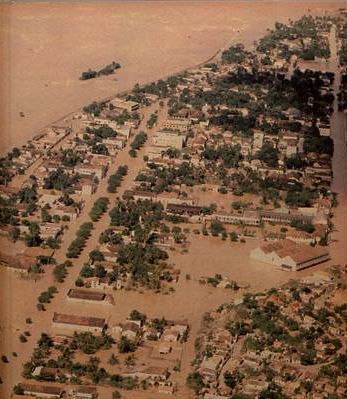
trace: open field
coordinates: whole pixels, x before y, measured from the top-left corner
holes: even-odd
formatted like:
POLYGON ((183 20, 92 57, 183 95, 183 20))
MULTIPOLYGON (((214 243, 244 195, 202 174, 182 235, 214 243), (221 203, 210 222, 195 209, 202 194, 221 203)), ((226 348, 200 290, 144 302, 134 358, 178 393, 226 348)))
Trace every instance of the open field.
POLYGON ((300 7, 293 7, 292 1, 270 2, 200 2, 168 2, 156 1, 114 2, 104 3, 36 3, 0 4, 0 32, 1 42, 0 51, 2 62, 0 66, 1 79, 0 88, 0 116, 2 131, 0 143, 0 154, 14 146, 23 144, 37 133, 39 129, 91 101, 109 96, 132 87, 135 83, 151 81, 207 60, 228 44, 240 42, 250 45, 277 21, 283 21, 300 16, 309 8, 313 13, 321 13, 323 9, 335 9, 341 7, 342 2, 300 2, 300 7), (77 80, 81 73, 89 68, 99 68, 113 61, 120 62, 122 68, 113 75, 86 81, 77 80), (24 113, 25 117, 19 116, 20 111, 24 113))

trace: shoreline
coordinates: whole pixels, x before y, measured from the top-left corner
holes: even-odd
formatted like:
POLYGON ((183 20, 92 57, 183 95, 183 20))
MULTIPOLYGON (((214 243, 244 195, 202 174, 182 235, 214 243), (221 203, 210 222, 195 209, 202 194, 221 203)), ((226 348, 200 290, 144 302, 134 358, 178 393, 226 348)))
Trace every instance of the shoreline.
MULTIPOLYGON (((191 69, 198 68, 216 59, 227 47, 231 46, 231 44, 234 39, 229 39, 224 46, 220 48, 211 56, 207 59, 196 64, 192 65, 173 73, 158 77, 155 81, 164 80, 171 76, 176 76, 181 74, 191 69)), ((42 134, 44 130, 63 121, 82 109, 81 107, 78 107, 64 115, 55 120, 50 122, 37 130, 30 136, 32 137, 25 142, 27 143, 20 145, 22 146, 26 144, 36 137, 42 134)), ((130 92, 133 88, 129 88, 124 90, 117 92, 113 95, 91 100, 91 102, 99 102, 97 103, 106 102, 112 100, 117 97, 124 95, 130 92)), ((0 157, 4 157, 15 147, 11 147, 3 151, 5 152, 0 151, 0 157)), ((154 80, 150 80, 139 85, 141 88, 154 80)), ((144 1, 142 0, 134 0, 137 1, 144 1)), ((211 0, 204 0, 209 1, 211 0)))

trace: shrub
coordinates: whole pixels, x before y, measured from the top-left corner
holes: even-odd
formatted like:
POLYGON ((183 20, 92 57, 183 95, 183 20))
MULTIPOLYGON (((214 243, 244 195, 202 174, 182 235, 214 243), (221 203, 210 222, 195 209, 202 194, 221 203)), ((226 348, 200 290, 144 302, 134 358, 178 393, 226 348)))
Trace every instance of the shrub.
POLYGON ((21 334, 19 337, 20 342, 24 343, 27 342, 27 339, 25 335, 21 334))

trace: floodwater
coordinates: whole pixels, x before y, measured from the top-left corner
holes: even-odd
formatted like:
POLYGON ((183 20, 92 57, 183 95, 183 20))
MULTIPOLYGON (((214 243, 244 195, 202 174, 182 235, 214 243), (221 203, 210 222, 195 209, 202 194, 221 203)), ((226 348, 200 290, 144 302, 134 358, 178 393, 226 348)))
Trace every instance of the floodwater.
POLYGON ((303 2, 294 7, 292 1, 275 2, 171 1, 117 1, 113 2, 12 3, 0 5, 0 80, 0 154, 14 146, 23 144, 37 133, 39 129, 90 102, 133 87, 134 83, 152 81, 205 61, 228 44, 242 42, 249 45, 276 22, 302 16, 309 8, 314 13, 341 7, 341 2, 303 2), (120 62, 122 68, 115 75, 84 81, 78 79, 82 71, 92 68, 98 69, 113 61, 120 62))

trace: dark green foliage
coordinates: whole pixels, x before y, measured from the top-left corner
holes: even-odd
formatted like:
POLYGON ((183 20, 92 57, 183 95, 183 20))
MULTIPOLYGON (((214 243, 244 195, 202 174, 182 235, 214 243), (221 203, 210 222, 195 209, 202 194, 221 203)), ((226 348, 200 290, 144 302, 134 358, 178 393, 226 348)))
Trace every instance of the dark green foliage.
POLYGON ((136 349, 136 343, 123 336, 119 342, 118 347, 120 353, 125 353, 134 352, 136 349))
POLYGON ((136 201, 130 200, 128 201, 118 201, 117 205, 112 209, 109 213, 111 220, 111 225, 118 226, 124 226, 130 229, 134 229, 139 224, 141 219, 144 224, 144 227, 149 228, 155 227, 159 225, 159 221, 163 219, 163 207, 160 203, 147 200, 140 200, 136 201))
POLYGON ((110 384, 120 389, 130 390, 134 389, 137 385, 137 380, 133 378, 129 377, 122 377, 122 376, 118 374, 115 374, 110 376, 110 384))
POLYGON ((205 183, 205 172, 203 168, 193 166, 187 162, 183 162, 179 167, 168 167, 158 166, 154 164, 147 164, 150 169, 150 173, 146 174, 147 175, 140 173, 136 178, 137 181, 141 182, 141 189, 158 193, 166 191, 171 191, 171 187, 174 185, 184 184, 188 186, 192 186, 205 183))
POLYGON ((102 349, 110 349, 114 343, 114 341, 112 337, 106 334, 98 335, 94 335, 90 332, 83 332, 79 333, 75 332, 73 336, 73 339, 70 345, 71 349, 75 350, 77 349, 87 354, 93 354, 102 349))
POLYGON ((62 151, 62 155, 61 160, 62 164, 66 167, 74 167, 79 163, 83 160, 82 159, 79 154, 75 152, 71 149, 67 149, 62 151))
POLYGON ((103 261, 105 260, 104 256, 102 252, 96 249, 89 253, 89 258, 91 261, 92 262, 99 261, 97 262, 103 261))
POLYGON ((272 144, 264 143, 262 147, 258 152, 257 154, 257 158, 264 162, 267 166, 272 167, 276 167, 278 164, 278 150, 271 145, 272 144))
POLYGON ((80 80, 87 80, 95 78, 104 75, 109 75, 114 73, 117 69, 121 68, 120 64, 113 61, 112 63, 107 65, 103 68, 98 71, 93 70, 89 68, 87 71, 82 72, 81 77, 80 75, 80 80))
POLYGON ((248 57, 252 54, 244 50, 244 46, 242 44, 238 44, 229 48, 228 50, 223 51, 222 56, 222 61, 224 64, 228 64, 235 63, 240 64, 245 61, 247 57, 248 57))
POLYGON ((334 145, 333 141, 330 137, 320 136, 306 136, 305 138, 304 145, 304 149, 305 153, 314 152, 314 153, 325 154, 332 156, 334 151, 334 145))
POLYGON ((126 165, 122 165, 124 166, 119 166, 115 174, 111 175, 108 180, 108 184, 107 191, 110 193, 115 193, 118 187, 120 186, 123 179, 127 174, 128 169, 126 165))
POLYGON ((313 233, 315 230, 315 228, 313 224, 309 222, 296 221, 292 221, 294 222, 291 222, 291 226, 296 228, 298 230, 304 231, 308 233, 313 233))
POLYGON ((308 189, 304 188, 300 190, 292 190, 288 191, 288 192, 285 199, 286 204, 290 206, 301 207, 307 207, 311 206, 312 202, 315 197, 315 196, 314 192, 313 192, 308 189))
POLYGON ((104 107, 104 104, 95 102, 92 103, 84 107, 83 110, 86 113, 92 114, 95 116, 99 116, 101 111, 104 107))
POLYGON ((93 228, 93 224, 91 223, 85 223, 80 226, 80 227, 76 234, 77 237, 69 246, 66 254, 67 258, 77 258, 83 249, 87 240, 90 236, 93 228))
POLYGON ((187 378, 187 383, 188 387, 192 389, 197 393, 204 387, 204 384, 203 379, 200 373, 196 371, 191 373, 190 373, 187 378))
POLYGON ((141 132, 137 134, 134 138, 133 142, 130 145, 132 150, 139 150, 145 143, 147 139, 147 135, 145 132, 141 131, 141 132))
POLYGON ((68 175, 70 174, 64 172, 63 168, 58 168, 58 169, 50 172, 48 176, 44 178, 44 188, 47 189, 53 189, 60 190, 62 191, 70 188, 74 185, 80 180, 80 176, 78 174, 68 175))
POLYGON ((240 145, 223 145, 219 146, 215 149, 208 147, 202 152, 202 156, 206 159, 212 161, 216 161, 221 158, 226 168, 237 167, 239 162, 242 158, 241 149, 240 145))
POLYGON ((129 317, 131 321, 132 320, 138 320, 142 322, 143 324, 146 321, 147 317, 146 315, 136 310, 132 310, 129 317))
POLYGON ((103 244, 106 243, 110 243, 115 245, 122 244, 124 240, 123 239, 122 235, 121 235, 113 230, 112 228, 106 230, 101 233, 99 239, 99 243, 103 244))
POLYGON ((105 197, 100 197, 102 198, 97 199, 94 204, 89 214, 89 215, 93 222, 95 222, 99 219, 101 215, 107 211, 109 202, 109 199, 105 197))
POLYGON ((117 134, 117 132, 109 126, 107 125, 102 125, 102 126, 95 128, 88 127, 86 128, 86 132, 94 137, 95 141, 99 141, 103 139, 106 139, 111 137, 115 137, 117 134))

